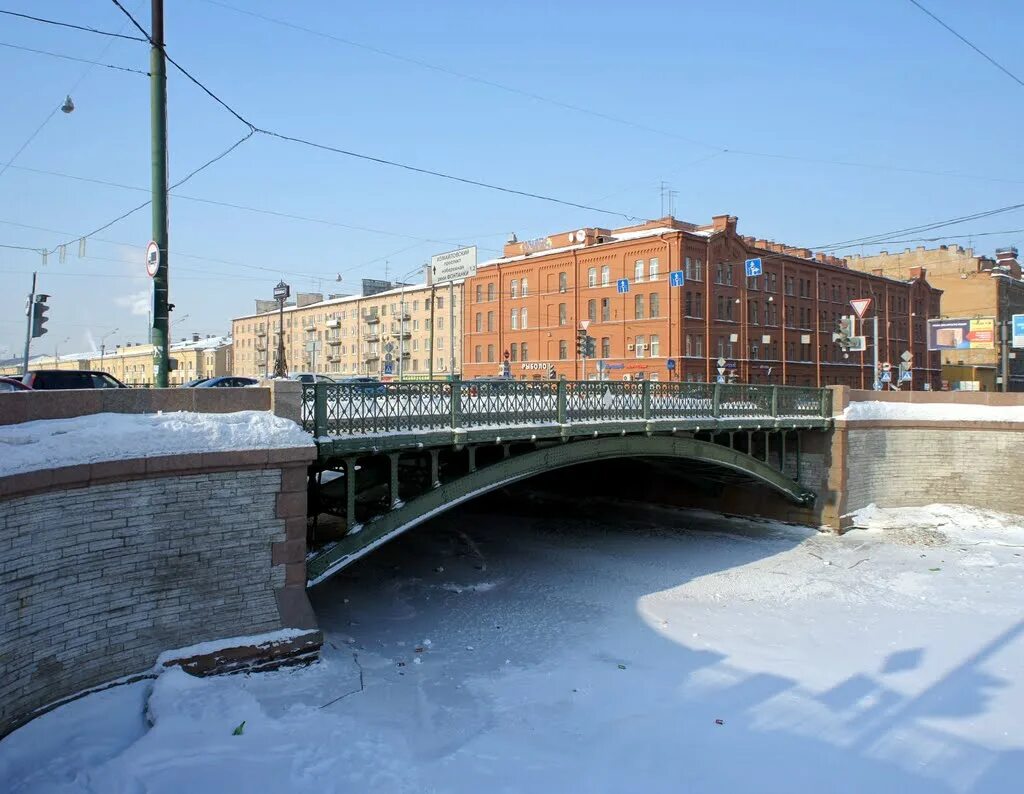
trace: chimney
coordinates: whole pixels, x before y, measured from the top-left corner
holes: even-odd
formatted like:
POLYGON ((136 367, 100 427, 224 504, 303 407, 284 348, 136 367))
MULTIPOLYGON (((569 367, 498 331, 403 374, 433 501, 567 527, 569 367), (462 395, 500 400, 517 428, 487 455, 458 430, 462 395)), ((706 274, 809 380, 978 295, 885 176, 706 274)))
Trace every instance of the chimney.
POLYGON ((194 343, 199 341, 201 336, 197 333, 193 333, 192 336, 192 342, 194 343))
MULTIPOLYGON (((714 232, 726 231, 730 224, 731 217, 727 214, 719 215, 712 216, 712 227, 714 232)), ((733 219, 733 227, 735 224, 735 220, 733 219)))

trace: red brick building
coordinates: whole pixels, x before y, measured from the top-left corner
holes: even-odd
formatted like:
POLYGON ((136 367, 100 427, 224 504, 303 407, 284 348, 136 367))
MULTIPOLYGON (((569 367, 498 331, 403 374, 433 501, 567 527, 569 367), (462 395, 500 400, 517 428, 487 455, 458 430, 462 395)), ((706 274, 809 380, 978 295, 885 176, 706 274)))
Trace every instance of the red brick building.
MULTIPOLYGON (((808 385, 842 384, 871 388, 870 322, 865 324, 869 352, 844 354, 831 338, 841 316, 853 314, 849 300, 868 296, 874 300, 865 318, 879 312, 881 360, 892 362, 894 371, 904 350, 913 354, 913 388, 940 387, 938 354, 926 351, 926 319, 939 316, 940 291, 929 286, 922 268, 907 282, 847 269, 845 260, 737 234, 737 218, 723 214, 704 227, 669 217, 622 229, 585 228, 527 242, 512 240, 505 246, 504 257, 481 264, 475 277, 466 280, 463 305, 463 377, 498 375, 505 358, 515 379, 547 379, 552 369, 558 378, 583 379, 584 362, 576 354, 576 329, 586 321, 605 379, 632 379, 714 381, 720 367, 739 382, 808 385), (757 256, 762 260, 763 276, 745 278, 744 261, 757 256), (669 272, 682 271, 686 283, 670 287, 669 272), (629 280, 626 293, 617 286, 621 279, 629 280)), ((598 378, 598 361, 587 361, 586 379, 598 378)))

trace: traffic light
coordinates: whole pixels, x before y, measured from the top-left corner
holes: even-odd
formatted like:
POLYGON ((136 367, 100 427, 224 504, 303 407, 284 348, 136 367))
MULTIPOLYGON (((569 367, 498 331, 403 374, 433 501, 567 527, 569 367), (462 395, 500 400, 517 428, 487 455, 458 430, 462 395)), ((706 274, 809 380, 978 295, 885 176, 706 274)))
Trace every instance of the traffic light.
POLYGON ((38 294, 32 306, 32 323, 31 338, 37 338, 48 332, 44 326, 48 319, 46 313, 50 308, 45 302, 50 296, 43 294, 38 294))
POLYGON ((587 353, 587 338, 588 338, 586 330, 582 329, 577 329, 576 334, 576 351, 578 357, 586 357, 587 353))
POLYGON ((596 358, 596 339, 588 335, 585 338, 585 352, 584 354, 586 358, 596 358))
POLYGON ((849 346, 850 341, 854 334, 854 317, 852 316, 841 316, 838 321, 837 325, 837 329, 832 336, 832 341, 845 348, 849 346))

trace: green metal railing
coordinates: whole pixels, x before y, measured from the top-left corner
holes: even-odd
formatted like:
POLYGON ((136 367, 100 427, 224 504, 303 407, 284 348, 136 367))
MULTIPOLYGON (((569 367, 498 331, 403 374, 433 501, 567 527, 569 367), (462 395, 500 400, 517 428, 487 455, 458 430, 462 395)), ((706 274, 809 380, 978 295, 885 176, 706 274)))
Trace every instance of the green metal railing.
POLYGON ((447 382, 335 383, 303 384, 302 421, 304 429, 318 437, 547 424, 569 424, 655 420, 826 419, 831 417, 831 391, 824 389, 767 385, 605 381, 453 381, 447 382))

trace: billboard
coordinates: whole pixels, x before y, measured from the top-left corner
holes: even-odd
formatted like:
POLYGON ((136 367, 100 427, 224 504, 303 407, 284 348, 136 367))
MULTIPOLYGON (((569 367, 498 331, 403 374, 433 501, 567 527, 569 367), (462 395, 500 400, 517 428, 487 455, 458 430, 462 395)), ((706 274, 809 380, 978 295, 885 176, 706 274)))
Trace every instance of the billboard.
POLYGON ((932 351, 972 349, 990 349, 994 347, 995 337, 995 318, 976 318, 974 319, 945 319, 928 321, 928 349, 932 351))
POLYGON ((432 279, 434 283, 464 279, 476 274, 477 266, 477 249, 475 245, 462 249, 432 256, 431 263, 432 279))
POLYGON ((1012 317, 1012 348, 1024 348, 1024 314, 1014 314, 1012 317))

